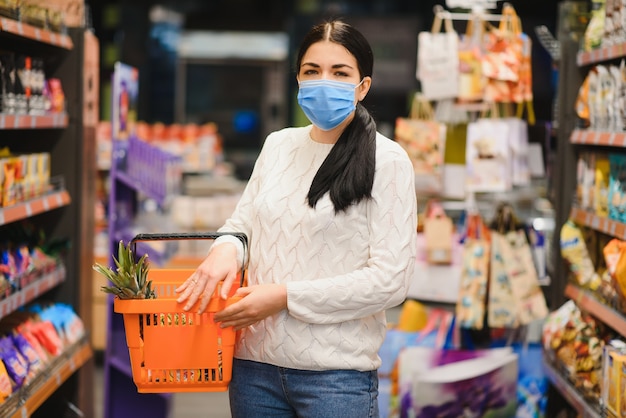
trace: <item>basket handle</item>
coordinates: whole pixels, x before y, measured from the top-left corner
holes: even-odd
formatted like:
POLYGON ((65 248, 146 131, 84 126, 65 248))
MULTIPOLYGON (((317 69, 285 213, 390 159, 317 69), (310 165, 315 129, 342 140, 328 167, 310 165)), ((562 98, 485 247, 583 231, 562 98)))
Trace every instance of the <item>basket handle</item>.
MULTIPOLYGON (((209 232, 197 233, 193 232, 189 233, 183 233, 180 232, 176 233, 142 233, 138 234, 130 241, 131 251, 136 257, 136 246, 138 241, 164 241, 171 240, 196 240, 200 239, 205 240, 214 240, 221 236, 228 235, 234 236, 242 242, 244 249, 244 253, 246 253, 248 249, 248 239, 246 234, 235 232, 209 232)), ((245 267, 242 264, 240 286, 243 286, 244 280, 245 267)))

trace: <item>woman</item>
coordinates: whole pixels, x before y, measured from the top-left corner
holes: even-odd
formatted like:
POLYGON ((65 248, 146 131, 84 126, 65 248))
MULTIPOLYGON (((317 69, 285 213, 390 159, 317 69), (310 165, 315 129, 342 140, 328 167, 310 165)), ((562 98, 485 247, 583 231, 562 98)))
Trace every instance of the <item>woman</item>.
POLYGON ((214 243, 207 257, 191 277, 177 289, 188 310, 200 299, 200 311, 204 309, 218 282, 223 281, 221 296, 226 297, 243 262, 248 264, 248 286, 236 290, 242 299, 215 315, 216 321, 241 331, 237 343, 229 394, 233 417, 378 417, 378 381, 376 371, 381 362, 377 354, 386 330, 385 310, 403 302, 415 264, 417 211, 412 164, 401 146, 376 132, 375 121, 360 103, 366 96, 372 83, 373 55, 369 44, 360 32, 339 20, 314 26, 304 39, 297 57, 298 102, 313 124, 306 127, 286 128, 267 137, 246 188, 233 214, 219 231, 244 232, 250 240, 248 259, 239 240, 231 236, 220 237, 214 243))

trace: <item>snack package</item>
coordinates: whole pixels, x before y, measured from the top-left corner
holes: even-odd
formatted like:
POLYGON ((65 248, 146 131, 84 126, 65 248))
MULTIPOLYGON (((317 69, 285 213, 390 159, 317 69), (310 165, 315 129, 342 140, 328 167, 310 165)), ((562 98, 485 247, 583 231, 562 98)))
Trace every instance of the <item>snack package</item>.
POLYGON ((568 262, 570 269, 574 276, 578 285, 595 291, 601 283, 601 278, 596 272, 588 252, 582 232, 575 224, 572 220, 568 220, 561 229, 560 236, 560 241, 561 253, 564 259, 568 262))
POLYGON ((621 222, 626 221, 626 155, 616 154, 610 154, 609 157, 610 169, 608 205, 609 218, 621 222))
POLYGON ((578 207, 584 210, 591 209, 593 206, 595 201, 594 194, 595 189, 594 185, 595 181, 595 154, 590 152, 580 152, 577 163, 577 178, 576 199, 576 203, 578 207))
POLYGON ((608 204, 610 169, 610 165, 608 155, 604 154, 596 155, 595 164, 595 179, 593 196, 594 204, 594 210, 597 215, 603 217, 608 217, 608 204))
POLYGON ((32 348, 36 353, 41 362, 45 364, 49 362, 49 355, 43 347, 39 340, 37 339, 32 330, 33 328, 33 321, 29 319, 16 326, 16 330, 26 339, 32 348))
POLYGON ((28 380, 32 379, 35 375, 43 369, 44 365, 43 361, 39 357, 39 356, 24 336, 18 333, 14 333, 11 337, 16 348, 23 357, 28 363, 28 380))
POLYGON ((13 391, 11 380, 4 364, 1 360, 0 362, 0 403, 5 401, 12 393, 13 391))
POLYGON ((16 348, 11 338, 7 336, 0 339, 0 357, 2 360, 13 383, 13 388, 16 389, 20 388, 25 382, 28 376, 28 363, 19 352, 16 348))

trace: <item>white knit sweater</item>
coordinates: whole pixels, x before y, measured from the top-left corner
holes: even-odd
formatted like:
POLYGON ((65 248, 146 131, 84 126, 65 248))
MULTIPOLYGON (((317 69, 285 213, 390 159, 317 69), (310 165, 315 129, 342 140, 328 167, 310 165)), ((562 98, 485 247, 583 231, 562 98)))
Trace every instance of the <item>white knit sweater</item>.
POLYGON ((381 366, 378 351, 383 341, 386 328, 385 310, 403 302, 415 267, 417 214, 413 167, 405 151, 395 142, 379 134, 376 139, 376 167, 371 200, 366 200, 336 215, 327 193, 312 210, 307 203, 307 194, 314 176, 333 146, 316 142, 310 138, 311 127, 289 128, 273 133, 267 137, 245 190, 232 216, 219 231, 245 232, 250 240, 248 274, 249 284, 284 283, 287 288, 287 309, 241 331, 234 357, 268 363, 283 367, 311 370, 346 369, 373 370, 381 366))

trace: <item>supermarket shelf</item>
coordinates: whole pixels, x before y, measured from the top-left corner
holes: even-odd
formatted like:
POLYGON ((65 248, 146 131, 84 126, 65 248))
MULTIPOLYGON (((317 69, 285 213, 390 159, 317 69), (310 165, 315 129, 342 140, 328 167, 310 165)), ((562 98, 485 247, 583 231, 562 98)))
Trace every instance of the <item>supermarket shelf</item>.
POLYGON ((43 115, 29 115, 25 114, 21 115, 0 113, 0 129, 6 130, 11 129, 48 129, 67 128, 69 119, 67 113, 62 112, 43 115))
POLYGON ((35 215, 55 209, 68 205, 71 201, 69 194, 66 190, 60 190, 11 206, 3 208, 0 208, 0 225, 4 225, 9 223, 28 218, 35 215))
POLYGON ((626 224, 604 217, 599 216, 593 213, 577 208, 572 208, 570 215, 570 218, 580 225, 583 225, 598 231, 623 240, 626 240, 626 224))
POLYGON ((0 30, 18 36, 70 50, 73 48, 73 43, 70 37, 67 35, 54 32, 44 29, 38 28, 29 24, 21 22, 8 18, 0 18, 0 30))
POLYGON ((622 313, 599 301, 590 293, 577 287, 572 284, 568 284, 565 289, 565 296, 575 302, 581 309, 589 313, 613 329, 621 335, 626 337, 626 318, 622 313))
POLYGON ((166 199, 166 197, 153 192, 150 188, 145 185, 139 180, 134 178, 126 173, 118 170, 115 175, 115 178, 122 183, 134 190, 142 193, 154 200, 160 205, 162 205, 166 199))
POLYGON ((4 317, 30 302, 34 300, 42 294, 58 285, 64 281, 66 277, 66 269, 62 264, 57 269, 47 274, 33 282, 27 285, 19 291, 0 301, 0 318, 4 317))
POLYGON ((580 414, 581 418, 599 418, 603 416, 600 410, 599 406, 591 406, 574 387, 550 364, 549 360, 544 357, 543 362, 543 368, 547 377, 553 385, 563 396, 574 409, 580 414))
POLYGON ((38 376, 35 377, 31 383, 10 396, 6 402, 0 406, 0 416, 5 417, 19 418, 28 417, 48 399, 68 378, 88 361, 92 357, 93 353, 91 348, 87 340, 83 340, 56 358, 51 365, 38 376))
POLYGON ((626 132, 599 131, 590 129, 575 129, 570 136, 570 142, 573 144, 578 144, 602 146, 615 147, 626 147, 626 132))
POLYGON ((626 43, 620 43, 620 44, 603 47, 591 51, 579 52, 577 55, 577 65, 582 66, 601 62, 613 59, 620 58, 626 54, 626 43))

